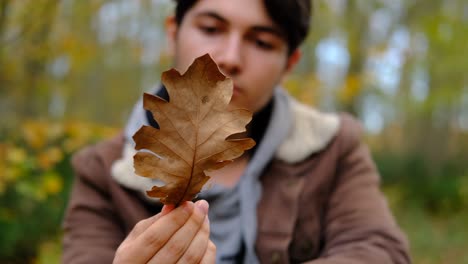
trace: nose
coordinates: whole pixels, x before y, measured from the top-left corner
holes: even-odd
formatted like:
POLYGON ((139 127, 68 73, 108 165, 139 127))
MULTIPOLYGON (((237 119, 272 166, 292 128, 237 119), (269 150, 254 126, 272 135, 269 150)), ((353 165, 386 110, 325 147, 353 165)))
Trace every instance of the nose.
POLYGON ((231 77, 237 75, 241 72, 242 68, 242 45, 240 36, 236 35, 237 34, 233 34, 228 36, 222 44, 217 49, 215 59, 219 66, 221 71, 225 74, 231 77))

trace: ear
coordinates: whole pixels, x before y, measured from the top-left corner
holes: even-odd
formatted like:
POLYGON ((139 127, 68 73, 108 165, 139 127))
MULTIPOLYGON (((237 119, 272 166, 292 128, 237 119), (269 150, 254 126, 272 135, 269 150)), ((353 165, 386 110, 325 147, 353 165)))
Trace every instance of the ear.
POLYGON ((175 54, 175 50, 177 34, 178 26, 176 21, 175 16, 170 16, 166 18, 165 23, 166 37, 167 39, 168 53, 173 56, 175 54))
POLYGON ((291 72, 294 67, 299 61, 302 55, 302 54, 299 48, 296 48, 291 55, 289 55, 286 66, 286 73, 287 73, 291 72))
POLYGON ((291 72, 294 67, 299 61, 301 57, 302 54, 299 48, 298 48, 290 55, 289 56, 287 60, 285 69, 281 77, 280 82, 283 82, 288 74, 289 73, 291 72))

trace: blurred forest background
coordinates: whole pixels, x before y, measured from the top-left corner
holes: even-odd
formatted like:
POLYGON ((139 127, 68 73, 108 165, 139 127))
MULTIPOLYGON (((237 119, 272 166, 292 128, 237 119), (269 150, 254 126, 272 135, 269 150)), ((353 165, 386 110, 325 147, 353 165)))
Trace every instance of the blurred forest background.
MULTIPOLYGON (((399 223, 410 238, 414 263, 468 263, 468 58, 468 0, 312 0, 315 5, 311 34, 303 48, 304 58, 285 84, 288 90, 301 101, 325 110, 352 112, 362 121, 366 130, 366 137, 382 174, 384 191, 399 223)), ((61 222, 72 179, 69 163, 70 155, 80 147, 116 133, 124 124, 132 106, 143 93, 159 82, 161 72, 170 68, 170 59, 167 54, 163 25, 164 17, 172 11, 173 3, 168 0, 0 0, 0 263, 58 263, 60 258, 61 222)))

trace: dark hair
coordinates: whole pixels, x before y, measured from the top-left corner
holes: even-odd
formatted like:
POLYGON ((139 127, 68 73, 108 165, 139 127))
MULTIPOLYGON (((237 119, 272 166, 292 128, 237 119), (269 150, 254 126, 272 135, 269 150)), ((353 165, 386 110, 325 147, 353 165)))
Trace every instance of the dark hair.
MULTIPOLYGON (((311 0, 263 0, 265 6, 270 17, 281 29, 285 34, 288 45, 289 55, 303 42, 307 35, 309 29, 312 6, 311 0)), ((175 15, 176 22, 180 25, 187 11, 191 9, 198 0, 175 0, 176 4, 175 15)))

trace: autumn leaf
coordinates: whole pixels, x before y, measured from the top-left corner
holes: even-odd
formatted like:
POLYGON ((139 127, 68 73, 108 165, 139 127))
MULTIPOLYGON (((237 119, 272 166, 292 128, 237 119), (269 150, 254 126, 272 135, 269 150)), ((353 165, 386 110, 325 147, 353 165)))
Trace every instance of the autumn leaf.
POLYGON ((166 185, 160 186, 154 186, 147 194, 152 197, 158 197, 162 203, 179 205, 182 201, 192 200, 200 191, 209 178, 204 172, 221 168, 242 155, 244 151, 253 147, 256 143, 251 138, 233 139, 227 139, 232 135, 245 132, 245 127, 250 121, 253 115, 247 109, 228 110, 228 105, 231 99, 233 91, 233 81, 222 74, 208 54, 196 59, 183 76, 174 69, 162 73, 162 81, 169 93, 169 102, 157 96, 149 94, 144 94, 144 108, 151 111, 160 128, 158 129, 148 126, 141 127, 133 137, 136 144, 135 149, 140 151, 134 157, 134 166, 137 174, 146 177, 162 181, 166 185))

